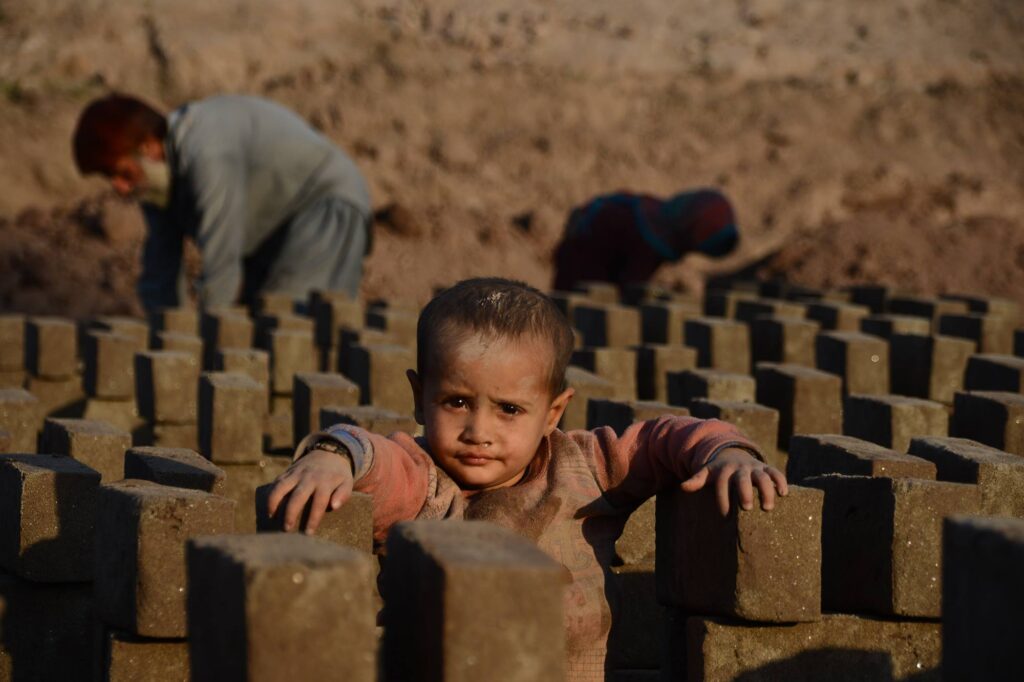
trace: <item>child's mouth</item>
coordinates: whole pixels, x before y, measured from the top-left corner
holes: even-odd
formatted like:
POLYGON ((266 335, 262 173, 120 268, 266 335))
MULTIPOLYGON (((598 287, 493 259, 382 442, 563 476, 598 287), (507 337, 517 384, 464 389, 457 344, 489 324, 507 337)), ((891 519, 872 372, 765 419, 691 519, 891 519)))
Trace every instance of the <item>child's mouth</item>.
POLYGON ((463 454, 456 457, 459 461, 461 463, 468 466, 483 466, 494 460, 493 458, 476 454, 463 454))

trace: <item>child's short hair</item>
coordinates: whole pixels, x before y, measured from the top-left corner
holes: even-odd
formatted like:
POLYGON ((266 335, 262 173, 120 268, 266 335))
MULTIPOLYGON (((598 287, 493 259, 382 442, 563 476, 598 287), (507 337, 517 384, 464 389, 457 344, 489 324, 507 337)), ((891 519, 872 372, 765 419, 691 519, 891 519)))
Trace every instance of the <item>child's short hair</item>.
POLYGON ((564 390, 565 374, 574 346, 574 334, 566 318, 553 302, 540 291, 521 282, 500 278, 475 278, 461 281, 437 294, 422 310, 417 324, 417 372, 425 377, 431 350, 447 336, 466 330, 508 339, 530 336, 551 342, 553 362, 550 369, 549 390, 552 397, 564 390))

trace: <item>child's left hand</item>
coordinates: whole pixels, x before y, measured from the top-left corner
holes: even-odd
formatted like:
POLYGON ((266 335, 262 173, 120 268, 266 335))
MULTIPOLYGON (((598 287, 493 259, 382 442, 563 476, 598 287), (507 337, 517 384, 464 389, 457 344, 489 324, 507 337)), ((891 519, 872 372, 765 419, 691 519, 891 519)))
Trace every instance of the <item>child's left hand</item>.
POLYGON ((683 492, 696 492, 709 483, 715 486, 720 510, 724 517, 728 514, 730 503, 730 486, 734 489, 742 509, 749 510, 754 507, 753 485, 757 485, 760 492, 761 507, 765 510, 770 510, 774 507, 776 494, 783 496, 789 494, 785 474, 757 459, 750 453, 745 450, 737 448, 726 448, 718 453, 709 464, 704 465, 680 485, 683 492))

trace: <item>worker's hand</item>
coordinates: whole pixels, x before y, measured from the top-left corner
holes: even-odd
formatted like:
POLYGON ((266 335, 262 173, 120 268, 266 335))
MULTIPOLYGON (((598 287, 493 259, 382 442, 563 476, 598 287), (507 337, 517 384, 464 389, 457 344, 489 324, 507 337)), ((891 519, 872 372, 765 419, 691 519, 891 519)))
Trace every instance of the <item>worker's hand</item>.
POLYGON ((785 474, 763 463, 745 450, 737 448, 728 448, 719 452, 710 462, 699 469, 688 479, 681 484, 681 489, 685 492, 696 492, 708 484, 714 485, 717 495, 719 508, 723 516, 727 515, 730 507, 730 488, 738 499, 739 505, 744 510, 752 510, 754 502, 753 485, 759 488, 762 510, 770 510, 775 506, 776 494, 783 496, 789 494, 785 474))
POLYGON ((328 508, 335 510, 349 500, 353 489, 353 474, 351 460, 345 455, 323 450, 312 450, 297 460, 282 474, 277 479, 268 499, 268 515, 273 518, 281 504, 287 500, 284 512, 284 530, 290 532, 297 529, 304 509, 309 502, 309 515, 304 530, 307 535, 314 533, 328 508))

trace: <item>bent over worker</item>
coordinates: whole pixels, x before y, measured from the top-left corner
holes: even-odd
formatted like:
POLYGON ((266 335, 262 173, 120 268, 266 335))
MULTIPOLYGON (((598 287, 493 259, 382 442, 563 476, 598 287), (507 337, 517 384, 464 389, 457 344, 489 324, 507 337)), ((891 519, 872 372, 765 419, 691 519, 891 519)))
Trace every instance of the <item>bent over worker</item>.
POLYGON ((138 293, 146 310, 180 304, 185 295, 183 240, 188 236, 198 245, 202 262, 196 291, 201 304, 209 306, 250 303, 262 292, 278 292, 301 300, 313 287, 359 293, 363 260, 371 244, 371 208, 367 184, 352 160, 296 114, 271 101, 249 96, 217 96, 183 105, 166 116, 137 98, 115 94, 91 102, 81 114, 73 138, 74 157, 81 174, 103 174, 120 195, 140 200, 147 225, 138 293))
POLYGON ((725 256, 734 250, 739 240, 732 205, 723 194, 714 189, 700 189, 681 193, 664 200, 653 196, 627 193, 618 193, 600 196, 573 210, 569 218, 561 241, 554 254, 554 290, 569 290, 582 281, 604 281, 623 286, 648 281, 663 263, 680 261, 687 253, 697 252, 716 257, 725 256))

